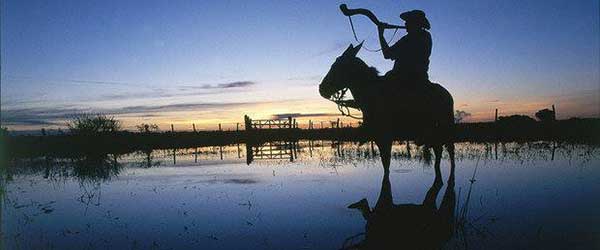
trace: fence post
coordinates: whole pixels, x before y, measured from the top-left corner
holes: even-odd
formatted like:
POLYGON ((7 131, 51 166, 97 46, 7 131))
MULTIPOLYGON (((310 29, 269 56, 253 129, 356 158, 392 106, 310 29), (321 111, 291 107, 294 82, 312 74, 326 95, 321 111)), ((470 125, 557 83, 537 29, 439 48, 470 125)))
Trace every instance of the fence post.
POLYGON ((252 128, 251 123, 251 119, 248 117, 250 116, 244 115, 245 129, 246 130, 248 130, 252 128))
POLYGON ((497 122, 498 120, 498 109, 495 109, 495 120, 493 121, 497 122))
POLYGON ((553 103, 552 107, 553 115, 553 120, 556 120, 556 113, 555 106, 553 103))
POLYGON ((198 132, 196 130, 195 123, 191 124, 193 125, 193 132, 198 132))
POLYGON ((219 131, 222 131, 222 126, 220 122, 219 125, 219 131))
POLYGON ((337 120, 336 126, 339 130, 340 126, 340 120, 338 117, 337 120))
POLYGON ((174 126, 175 125, 171 124, 171 132, 174 133, 174 126))
POLYGON ((239 132, 239 123, 236 123, 236 132, 239 132))
POLYGON ((293 127, 292 118, 290 115, 288 118, 289 126, 289 128, 292 128, 293 127))

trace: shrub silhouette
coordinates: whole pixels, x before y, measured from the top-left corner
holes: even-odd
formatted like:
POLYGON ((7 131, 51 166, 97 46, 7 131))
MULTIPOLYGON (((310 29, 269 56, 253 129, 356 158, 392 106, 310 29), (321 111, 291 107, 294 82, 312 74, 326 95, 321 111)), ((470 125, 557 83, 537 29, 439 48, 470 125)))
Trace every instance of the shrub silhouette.
POLYGON ((121 129, 121 122, 112 117, 107 116, 102 114, 80 114, 70 120, 70 121, 66 123, 72 134, 86 134, 84 135, 103 133, 116 132, 121 129))
POLYGON ((460 110, 456 110, 454 116, 455 123, 459 123, 464 119, 471 116, 471 113, 465 112, 467 111, 460 110))
POLYGON ((555 119, 555 115, 554 111, 547 109, 542 109, 535 113, 535 117, 540 121, 543 122, 547 122, 554 121, 555 119))
POLYGON ((524 115, 513 115, 509 116, 501 116, 499 117, 497 122, 498 124, 507 125, 518 126, 535 124, 536 121, 532 118, 528 116, 524 115))
POLYGON ((142 133, 148 133, 155 132, 159 132, 160 130, 157 124, 153 124, 141 123, 142 124, 136 125, 137 130, 142 133))

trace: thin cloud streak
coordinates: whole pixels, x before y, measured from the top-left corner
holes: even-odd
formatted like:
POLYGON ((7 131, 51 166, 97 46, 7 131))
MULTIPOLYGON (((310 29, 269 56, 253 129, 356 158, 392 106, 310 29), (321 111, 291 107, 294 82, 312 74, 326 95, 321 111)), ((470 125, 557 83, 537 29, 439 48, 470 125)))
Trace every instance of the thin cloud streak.
POLYGON ((254 81, 235 81, 233 82, 222 83, 216 84, 204 84, 200 86, 188 86, 190 85, 184 86, 180 86, 180 88, 191 89, 224 89, 237 88, 241 88, 250 86, 255 85, 258 83, 254 81))
MULTIPOLYGON (((48 82, 71 83, 91 84, 96 85, 109 85, 132 86, 137 86, 148 87, 148 84, 128 82, 112 81, 86 80, 88 79, 74 79, 52 78, 25 76, 7 75, 3 75, 1 80, 14 81, 33 81, 48 82)), ((179 86, 180 88, 187 89, 217 89, 240 88, 258 84, 256 81, 245 81, 236 81, 223 83, 213 84, 203 84, 199 86, 188 85, 186 86, 179 86)))
POLYGON ((102 81, 94 80, 72 79, 50 78, 38 77, 28 76, 24 76, 4 75, 4 80, 27 81, 36 81, 51 82, 74 83, 86 84, 103 85, 110 85, 133 86, 145 86, 144 84, 138 83, 123 82, 113 81, 102 81))
POLYGON ((256 105, 277 103, 291 101, 287 100, 285 101, 244 102, 218 103, 212 103, 208 102, 202 103, 187 103, 160 105, 148 105, 128 106, 117 108, 108 109, 59 107, 39 108, 29 108, 2 110, 0 120, 3 125, 61 125, 66 120, 83 113, 100 113, 108 115, 122 116, 151 117, 156 117, 163 113, 186 111, 195 111, 199 110, 206 111, 221 111, 234 108, 246 108, 256 105), (160 114, 153 114, 155 112, 160 114))
POLYGON ((340 114, 336 113, 282 113, 280 114, 274 114, 272 115, 272 119, 285 119, 289 117, 295 118, 308 117, 316 117, 314 118, 323 117, 332 117, 341 116, 340 114))

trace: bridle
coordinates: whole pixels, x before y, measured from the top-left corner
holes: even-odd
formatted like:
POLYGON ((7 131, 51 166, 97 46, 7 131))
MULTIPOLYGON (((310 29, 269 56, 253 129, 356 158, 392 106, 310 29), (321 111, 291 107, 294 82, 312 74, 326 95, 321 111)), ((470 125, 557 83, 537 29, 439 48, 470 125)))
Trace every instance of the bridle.
MULTIPOLYGON (((343 100, 346 94, 349 89, 348 87, 342 89, 331 96, 330 100, 336 103, 338 109, 344 117, 345 116, 350 117, 356 119, 364 119, 361 117, 355 116, 351 114, 350 109, 350 105, 355 104, 353 100, 343 100)), ((351 107, 357 109, 361 110, 357 107, 351 107)))

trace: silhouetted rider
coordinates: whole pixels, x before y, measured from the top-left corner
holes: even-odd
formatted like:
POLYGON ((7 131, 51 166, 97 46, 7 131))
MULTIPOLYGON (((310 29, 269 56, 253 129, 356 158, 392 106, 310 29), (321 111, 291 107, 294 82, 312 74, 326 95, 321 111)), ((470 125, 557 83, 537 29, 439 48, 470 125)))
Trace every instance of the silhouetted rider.
POLYGON ((428 82, 428 77, 429 57, 431 53, 432 44, 431 35, 427 30, 430 29, 430 24, 426 17, 424 12, 420 10, 412 10, 401 14, 400 18, 404 20, 407 32, 407 35, 404 36, 397 42, 393 46, 389 47, 384 37, 384 27, 378 26, 379 38, 384 58, 393 60, 395 61, 393 69, 386 74, 386 78, 394 82, 398 82, 403 86, 419 86, 420 84, 428 82))

